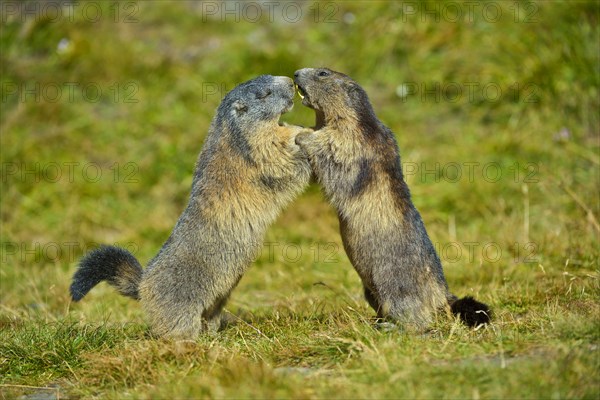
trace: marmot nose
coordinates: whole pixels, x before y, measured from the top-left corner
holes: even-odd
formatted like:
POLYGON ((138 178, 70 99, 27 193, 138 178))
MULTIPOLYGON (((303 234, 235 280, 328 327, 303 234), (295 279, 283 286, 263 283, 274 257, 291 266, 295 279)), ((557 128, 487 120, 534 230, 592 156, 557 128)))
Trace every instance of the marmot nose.
POLYGON ((300 70, 296 70, 298 71, 295 71, 294 76, 294 78, 298 78, 299 74, 300 74, 300 70))

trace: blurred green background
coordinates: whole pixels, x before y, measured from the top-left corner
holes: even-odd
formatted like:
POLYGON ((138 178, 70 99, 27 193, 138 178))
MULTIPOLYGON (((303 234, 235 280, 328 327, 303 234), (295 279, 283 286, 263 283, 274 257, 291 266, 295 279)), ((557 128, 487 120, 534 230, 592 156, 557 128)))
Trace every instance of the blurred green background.
MULTIPOLYGON (((285 365, 334 366, 345 380, 316 377, 308 387, 281 386, 281 381, 240 377, 242 388, 218 374, 212 377, 220 389, 199 389, 201 380, 158 393, 152 378, 110 381, 98 374, 85 381, 86 355, 106 351, 101 343, 91 349, 79 347, 51 362, 41 353, 29 369, 17 354, 37 355, 33 331, 43 325, 63 345, 73 339, 55 326, 75 320, 75 335, 85 335, 85 324, 134 322, 143 328, 143 316, 137 306, 100 285, 78 306, 70 305, 66 288, 78 258, 97 243, 115 243, 130 248, 144 264, 155 254, 169 234, 188 199, 194 165, 215 110, 224 94, 238 83, 262 74, 292 76, 296 68, 325 66, 348 74, 365 88, 380 119, 395 132, 414 201, 441 256, 451 289, 458 295, 473 294, 492 305, 500 327, 517 336, 461 331, 461 341, 478 347, 475 353, 497 354, 499 344, 518 353, 535 348, 552 348, 504 376, 506 385, 484 379, 478 390, 491 397, 520 395, 598 396, 598 307, 599 169, 599 2, 570 1, 534 2, 519 1, 423 2, 418 1, 228 2, 147 1, 101 2, 6 1, 1 4, 1 234, 2 249, 0 328, 5 341, 0 367, 4 384, 47 384, 60 378, 73 383, 73 375, 61 366, 65 356, 85 384, 67 383, 72 392, 86 395, 110 387, 115 398, 124 395, 123 387, 133 388, 133 396, 160 396, 172 390, 183 396, 389 397, 400 391, 407 396, 476 396, 470 389, 450 388, 419 362, 406 366, 413 353, 386 362, 406 369, 424 382, 390 378, 386 370, 368 380, 387 382, 378 392, 364 387, 351 374, 367 362, 343 345, 341 358, 307 342, 297 354, 242 347, 236 354, 265 363, 259 375, 285 365), (545 365, 568 355, 573 341, 581 346, 573 376, 545 365), (557 328, 556 318, 563 320, 564 332, 557 328), (529 337, 523 345, 517 333, 529 337)), ((372 314, 361 297, 359 281, 341 247, 336 216, 314 184, 280 218, 267 235, 265 249, 233 295, 227 310, 244 314, 265 333, 284 314, 293 327, 304 316, 305 331, 337 337, 372 314), (327 326, 311 325, 350 307, 358 313, 327 326)), ((373 344, 374 351, 398 347, 398 337, 365 330, 360 339, 373 344)), ((301 125, 313 125, 313 113, 298 103, 282 120, 301 125)), ((425 352, 452 339, 451 325, 441 325, 441 337, 417 344, 425 352)), ((115 348, 122 353, 123 342, 143 335, 106 328, 115 348)), ((224 334, 222 341, 237 349, 244 326, 224 334)), ((481 370, 468 364, 458 377, 448 368, 449 382, 463 376, 481 377, 481 370)), ((235 376, 230 353, 215 362, 235 376)), ((294 350, 293 329, 280 339, 294 350)), ((148 363, 180 366, 157 356, 148 363)), ((209 379, 212 375, 198 366, 189 370, 209 379)), ((472 347, 451 359, 474 353, 472 347)))

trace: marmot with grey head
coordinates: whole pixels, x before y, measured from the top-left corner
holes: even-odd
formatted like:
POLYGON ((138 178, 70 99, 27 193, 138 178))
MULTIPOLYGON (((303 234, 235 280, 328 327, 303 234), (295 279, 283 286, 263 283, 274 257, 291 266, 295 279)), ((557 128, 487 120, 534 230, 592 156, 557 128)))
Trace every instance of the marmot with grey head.
POLYGON ((316 111, 315 133, 302 133, 296 137, 296 141, 309 157, 313 170, 327 197, 338 212, 341 233, 345 251, 363 282, 365 297, 380 318, 391 317, 407 326, 422 330, 430 325, 436 313, 449 308, 471 327, 490 321, 490 311, 488 306, 469 297, 459 299, 449 292, 440 261, 426 231, 420 215, 412 202, 409 189, 403 177, 398 148, 394 135, 376 116, 365 91, 347 75, 324 68, 305 68, 295 72, 294 79, 304 104, 316 111))
POLYGON ((306 128, 278 125, 280 115, 293 108, 294 84, 290 78, 263 75, 237 86, 224 97, 211 124, 207 138, 197 161, 189 203, 177 222, 170 236, 145 270, 132 254, 118 247, 103 246, 86 255, 81 261, 70 288, 73 300, 79 301, 98 283, 105 280, 122 294, 139 300, 148 317, 153 332, 159 336, 192 338, 201 332, 217 330, 221 324, 221 311, 229 296, 260 249, 265 232, 281 210, 307 187, 312 171, 305 154, 295 143, 295 136, 306 128))

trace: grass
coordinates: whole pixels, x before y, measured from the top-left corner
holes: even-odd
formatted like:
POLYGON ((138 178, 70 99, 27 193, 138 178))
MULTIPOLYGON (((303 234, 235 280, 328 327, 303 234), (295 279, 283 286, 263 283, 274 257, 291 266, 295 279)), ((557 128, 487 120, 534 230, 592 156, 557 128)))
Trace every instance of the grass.
MULTIPOLYGON (((1 137, 0 398, 41 395, 77 398, 599 398, 600 394, 599 185, 600 152, 598 28, 599 8, 596 2, 477 2, 470 19, 467 3, 456 3, 464 15, 458 23, 451 8, 432 2, 328 2, 304 4, 300 21, 284 3, 274 5, 272 18, 265 8, 259 20, 239 2, 237 14, 226 14, 221 3, 158 2, 83 2, 58 19, 44 2, 31 2, 28 18, 3 3, 0 43, 1 137), (263 251, 241 282, 227 306, 236 323, 224 331, 192 341, 170 342, 150 337, 140 306, 100 284, 82 303, 72 304, 68 296, 69 281, 79 258, 98 243, 127 245, 144 264, 158 251, 187 202, 193 168, 214 111, 226 89, 262 73, 290 76, 297 68, 324 65, 345 72, 366 87, 379 117, 396 133, 414 201, 441 256, 450 288, 458 295, 475 295, 494 309, 494 324, 472 331, 451 320, 438 320, 430 333, 420 336, 375 327, 357 276, 342 249, 336 216, 315 185, 293 203, 269 230, 263 251), (97 22, 90 21, 95 5, 101 11, 97 22)), ((282 119, 302 125, 312 125, 312 113, 299 104, 282 119)))

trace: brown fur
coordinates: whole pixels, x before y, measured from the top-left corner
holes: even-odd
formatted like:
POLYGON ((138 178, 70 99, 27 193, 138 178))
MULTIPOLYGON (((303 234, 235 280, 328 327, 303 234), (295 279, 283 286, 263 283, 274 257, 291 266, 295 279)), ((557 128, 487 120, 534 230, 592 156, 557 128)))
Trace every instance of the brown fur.
POLYGON ((343 243, 349 258, 362 280, 368 302, 376 310, 379 317, 390 317, 418 330, 428 327, 438 311, 448 309, 449 302, 453 303, 457 298, 449 293, 440 261, 428 236, 420 216, 412 202, 409 189, 403 178, 398 147, 393 133, 378 120, 364 90, 347 75, 327 69, 314 69, 306 68, 295 72, 295 81, 303 98, 303 104, 316 110, 316 132, 298 135, 296 141, 308 154, 313 170, 325 193, 338 212, 343 243))
POLYGON ((295 136, 307 128, 277 125, 280 115, 292 108, 294 92, 291 78, 262 76, 235 87, 223 100, 211 125, 208 136, 198 159, 189 202, 166 242, 144 271, 132 255, 122 249, 105 246, 87 255, 82 261, 70 289, 75 300, 81 299, 98 281, 107 280, 123 294, 140 299, 154 333, 161 336, 193 338, 201 332, 217 330, 222 325, 221 311, 229 296, 258 252, 267 228, 276 218, 281 209, 291 202, 308 184, 311 172, 306 156, 295 143, 295 136))

